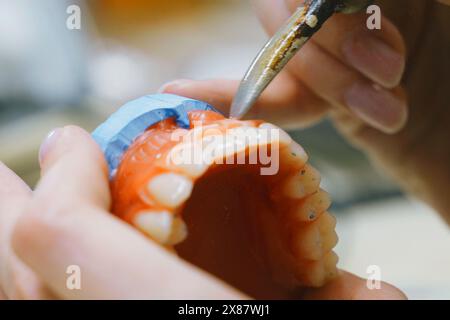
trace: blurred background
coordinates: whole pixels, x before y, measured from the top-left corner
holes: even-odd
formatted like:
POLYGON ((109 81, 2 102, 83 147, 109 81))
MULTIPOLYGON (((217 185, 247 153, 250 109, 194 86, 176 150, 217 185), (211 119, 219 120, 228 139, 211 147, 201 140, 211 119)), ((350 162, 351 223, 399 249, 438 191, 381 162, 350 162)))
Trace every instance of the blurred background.
MULTIPOLYGON (((68 0, 0 0, 0 160, 13 169, 33 187, 39 176, 37 155, 40 142, 51 129, 68 124, 77 124, 90 131, 126 101, 157 91, 162 84, 176 78, 241 78, 250 63, 267 38, 251 10, 249 0, 90 0, 84 1, 68 0), (66 25, 68 7, 74 4, 81 8, 81 29, 69 30, 66 25)), ((450 235, 447 227, 433 211, 421 204, 406 198, 382 173, 375 171, 364 156, 341 139, 329 122, 325 121, 315 127, 291 133, 311 155, 312 162, 318 167, 323 176, 324 188, 331 193, 334 203, 333 213, 338 217, 340 267, 366 278, 369 265, 378 265, 381 269, 382 279, 400 287, 411 299, 450 299, 450 235)))

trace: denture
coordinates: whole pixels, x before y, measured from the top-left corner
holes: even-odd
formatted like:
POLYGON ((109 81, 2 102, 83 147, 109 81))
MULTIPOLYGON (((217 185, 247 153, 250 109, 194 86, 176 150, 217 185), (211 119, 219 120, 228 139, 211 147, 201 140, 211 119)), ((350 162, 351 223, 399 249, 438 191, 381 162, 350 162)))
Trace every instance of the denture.
POLYGON ((335 230, 336 220, 328 211, 331 203, 329 195, 320 188, 320 173, 309 164, 306 152, 281 129, 263 121, 244 121, 228 119, 206 103, 172 95, 162 94, 144 97, 126 104, 94 131, 93 136, 102 148, 109 166, 113 213, 138 229, 146 236, 172 252, 257 298, 285 298, 302 288, 323 286, 337 275, 337 255, 332 251, 338 240, 335 230))

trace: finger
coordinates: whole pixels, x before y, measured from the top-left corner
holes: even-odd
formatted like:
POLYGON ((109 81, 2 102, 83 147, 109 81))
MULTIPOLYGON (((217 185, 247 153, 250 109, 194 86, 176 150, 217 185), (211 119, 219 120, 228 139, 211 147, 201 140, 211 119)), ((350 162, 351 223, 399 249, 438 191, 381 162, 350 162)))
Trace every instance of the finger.
MULTIPOLYGON (((356 116, 371 126, 387 133, 393 133, 398 131, 404 126, 407 116, 406 100, 397 90, 388 90, 374 84, 354 69, 349 67, 313 42, 308 42, 293 59, 286 69, 318 96, 336 107, 349 109, 356 116)), ((264 17, 265 23, 269 29, 281 25, 284 21, 273 21, 271 15, 267 13, 271 10, 284 10, 274 7, 274 3, 280 7, 285 3, 278 1, 260 0, 258 4, 259 15, 264 17)))
MULTIPOLYGON (((387 19, 381 17, 381 29, 369 30, 367 26, 368 15, 364 12, 352 14, 336 14, 329 19, 321 30, 315 34, 311 41, 317 44, 323 49, 341 62, 358 71, 370 80, 387 88, 393 88, 399 85, 405 69, 405 45, 402 36, 396 27, 387 19)), ((298 0, 285 0, 289 10, 292 12, 304 1, 298 0)))
POLYGON ((22 213, 26 205, 30 201, 31 195, 31 190, 20 178, 2 163, 0 162, 0 199, 0 288, 4 295, 10 299, 22 299, 49 298, 49 292, 31 271, 15 255, 11 247, 11 233, 18 218, 22 213))
POLYGON ((303 298, 313 300, 402 300, 407 299, 403 292, 389 284, 382 282, 380 289, 376 289, 370 290, 367 285, 367 280, 358 277, 352 274, 342 271, 340 276, 322 288, 318 289, 312 289, 307 292, 303 298))
POLYGON ((105 209, 109 209, 110 202, 109 185, 106 161, 99 147, 91 137, 89 133, 78 127, 74 126, 68 126, 63 128, 59 128, 53 131, 44 142, 41 147, 40 154, 40 161, 42 177, 35 191, 35 200, 33 205, 40 205, 40 202, 47 204, 51 204, 52 208, 70 208, 71 206, 90 205, 105 209))
MULTIPOLYGON (((87 202, 105 206, 109 206, 109 196, 106 178, 98 179, 102 171, 103 159, 98 148, 87 133, 76 127, 54 130, 46 139, 41 147, 39 157, 43 176, 32 199, 28 190, 28 201, 24 201, 21 206, 22 215, 16 215, 15 220, 26 220, 30 218, 27 211, 31 207, 43 207, 48 208, 50 204, 54 206, 56 212, 80 203, 87 202), (82 143, 80 152, 86 155, 85 157, 73 157, 69 141, 82 143), (78 162, 79 167, 85 169, 77 172, 75 162, 78 162), (79 176, 82 180, 81 185, 76 177, 80 172, 84 173, 79 176), (89 182, 88 174, 96 181, 89 182), (62 167, 60 159, 64 159, 62 167), (75 196, 80 195, 78 199, 71 196, 75 196), (66 165, 72 163, 72 167, 66 165)), ((10 270, 8 277, 12 281, 10 285, 16 296, 33 299, 45 299, 55 297, 33 273, 22 262, 14 261, 8 270, 10 270)), ((52 219, 53 211, 43 210, 41 218, 46 219, 52 219)), ((11 223, 9 227, 9 238, 14 230, 15 224, 11 223)), ((31 247, 31 242, 23 244, 31 247)), ((9 289, 5 293, 9 295, 9 289)))
POLYGON ((1 289, 0 290, 0 301, 4 300, 8 300, 7 296, 5 295, 1 289))
MULTIPOLYGON (((296 128, 309 125, 319 120, 327 110, 327 103, 315 95, 307 88, 288 74, 280 74, 269 86, 255 104, 246 116, 246 118, 259 119, 263 119, 281 126, 285 128, 296 128)), ((171 82, 163 86, 160 91, 167 93, 172 93, 208 102, 226 114, 228 114, 231 103, 239 85, 239 81, 233 80, 209 80, 197 81, 184 79, 171 82)))
POLYGON ((31 195, 31 191, 26 184, 9 169, 4 164, 0 162, 0 181, 2 182, 0 185, 0 261, 1 265, 0 270, 0 286, 7 297, 12 297, 16 296, 16 281, 14 280, 15 276, 13 270, 13 265, 16 265, 18 261, 12 261, 14 259, 10 245, 10 240, 11 232, 17 218, 23 209, 26 203, 29 199, 31 195))
POLYGON ((67 299, 236 299, 244 298, 241 294, 206 273, 187 263, 142 236, 128 225, 99 209, 93 208, 79 208, 61 214, 65 216, 55 217, 50 221, 37 214, 30 214, 29 218, 20 220, 14 233, 13 246, 19 257, 31 267, 59 297, 67 299), (80 273, 71 275, 77 277, 80 287, 72 288, 68 273, 69 266, 77 266, 80 273))
POLYGON ((59 297, 84 299, 93 298, 101 299, 116 298, 232 298, 243 297, 235 291, 196 268, 185 263, 150 241, 128 225, 114 217, 105 210, 109 203, 108 180, 104 160, 99 149, 88 133, 78 127, 66 127, 51 135, 50 140, 43 144, 41 158, 43 177, 28 208, 28 213, 19 217, 12 239, 13 247, 18 255, 59 297), (69 275, 65 273, 71 265, 80 267, 81 290, 75 290, 67 283, 69 275))
POLYGON ((271 1, 269 0, 251 0, 252 5, 261 23, 265 30, 269 35, 273 35, 283 24, 290 16, 292 14, 285 2, 282 0, 271 1))
POLYGON ((366 80, 358 74, 335 59, 315 44, 310 41, 293 59, 293 63, 289 66, 289 70, 294 74, 313 91, 319 96, 334 106, 340 108, 348 108, 356 116, 371 126, 387 133, 393 133, 397 132, 404 127, 407 119, 407 107, 406 100, 398 90, 387 90, 366 80))

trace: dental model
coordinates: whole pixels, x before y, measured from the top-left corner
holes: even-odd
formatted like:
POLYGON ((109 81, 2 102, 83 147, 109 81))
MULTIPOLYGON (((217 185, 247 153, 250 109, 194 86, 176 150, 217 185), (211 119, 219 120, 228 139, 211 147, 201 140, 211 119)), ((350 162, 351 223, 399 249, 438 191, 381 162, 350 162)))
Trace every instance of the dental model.
POLYGON ((114 214, 131 224, 155 241, 189 261, 234 284, 256 297, 272 297, 274 290, 290 292, 302 287, 319 287, 337 275, 337 256, 332 250, 336 244, 335 219, 327 211, 330 205, 330 199, 327 193, 320 189, 320 174, 307 163, 308 158, 302 147, 292 140, 287 133, 273 125, 260 121, 242 121, 227 119, 206 103, 172 95, 162 94, 143 97, 125 105, 94 131, 93 136, 102 148, 109 165, 114 214))

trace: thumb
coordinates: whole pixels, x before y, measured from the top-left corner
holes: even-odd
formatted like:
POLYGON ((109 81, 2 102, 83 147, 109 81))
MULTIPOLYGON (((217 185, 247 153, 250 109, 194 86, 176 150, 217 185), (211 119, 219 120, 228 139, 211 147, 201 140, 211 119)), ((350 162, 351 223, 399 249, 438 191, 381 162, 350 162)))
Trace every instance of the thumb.
POLYGON ((41 147, 39 155, 39 159, 42 177, 35 192, 35 198, 44 201, 56 202, 65 206, 69 204, 83 204, 94 205, 106 210, 109 209, 110 196, 107 165, 102 152, 96 143, 87 131, 75 126, 68 126, 63 128, 59 128, 51 132, 45 140, 41 147))

